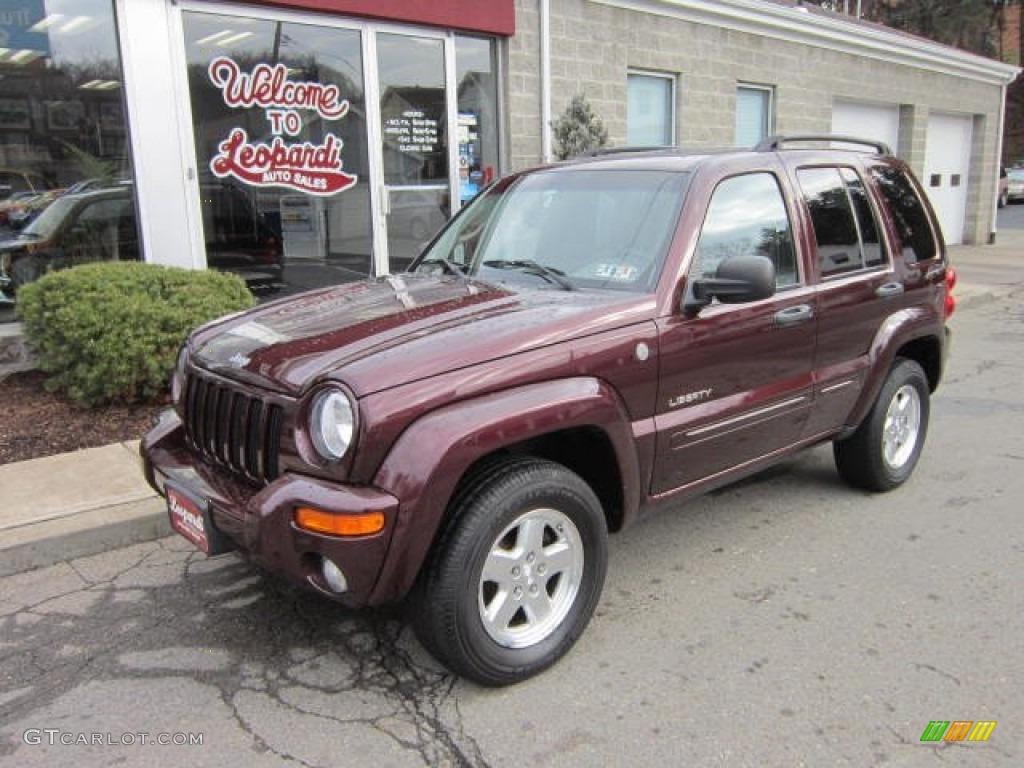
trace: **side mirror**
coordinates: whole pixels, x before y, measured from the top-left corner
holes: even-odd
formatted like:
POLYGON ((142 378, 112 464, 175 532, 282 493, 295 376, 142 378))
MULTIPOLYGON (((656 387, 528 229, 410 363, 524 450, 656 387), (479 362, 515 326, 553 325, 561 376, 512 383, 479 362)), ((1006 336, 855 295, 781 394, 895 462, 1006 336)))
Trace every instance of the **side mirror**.
POLYGON ((719 265, 713 278, 702 278, 695 280, 689 285, 683 303, 683 310, 689 314, 693 314, 709 304, 716 297, 720 302, 729 304, 751 302, 771 297, 775 291, 775 268, 771 260, 763 256, 733 256, 727 258, 719 265))

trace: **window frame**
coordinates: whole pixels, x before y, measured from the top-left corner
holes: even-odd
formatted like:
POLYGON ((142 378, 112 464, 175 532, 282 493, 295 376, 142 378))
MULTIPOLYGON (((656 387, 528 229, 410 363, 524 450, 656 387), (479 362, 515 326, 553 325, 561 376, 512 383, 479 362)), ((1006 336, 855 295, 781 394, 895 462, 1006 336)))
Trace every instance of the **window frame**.
POLYGON ((653 145, 644 141, 643 146, 674 146, 677 142, 677 135, 678 123, 677 119, 678 109, 678 75, 670 72, 629 68, 626 79, 627 101, 626 127, 627 145, 633 145, 629 139, 630 127, 629 123, 630 103, 630 80, 644 78, 648 80, 659 80, 668 82, 669 89, 667 104, 669 109, 667 130, 666 132, 667 142, 653 145))

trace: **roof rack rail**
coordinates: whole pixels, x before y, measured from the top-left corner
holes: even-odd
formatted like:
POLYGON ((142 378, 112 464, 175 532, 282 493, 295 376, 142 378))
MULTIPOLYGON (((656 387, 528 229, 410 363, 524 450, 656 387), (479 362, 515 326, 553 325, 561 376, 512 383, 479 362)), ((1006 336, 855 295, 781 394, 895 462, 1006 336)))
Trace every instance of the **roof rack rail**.
POLYGON ((624 146, 602 147, 582 152, 576 157, 598 157, 606 155, 622 154, 627 153, 638 153, 674 151, 678 149, 678 147, 671 145, 634 146, 626 145, 624 146))
POLYGON ((773 135, 764 139, 755 146, 753 150, 759 152, 776 151, 782 148, 784 144, 811 142, 821 142, 825 141, 852 144, 871 147, 880 155, 889 157, 893 154, 890 148, 885 142, 843 135, 827 134, 819 135, 795 135, 791 136, 779 135, 773 135))

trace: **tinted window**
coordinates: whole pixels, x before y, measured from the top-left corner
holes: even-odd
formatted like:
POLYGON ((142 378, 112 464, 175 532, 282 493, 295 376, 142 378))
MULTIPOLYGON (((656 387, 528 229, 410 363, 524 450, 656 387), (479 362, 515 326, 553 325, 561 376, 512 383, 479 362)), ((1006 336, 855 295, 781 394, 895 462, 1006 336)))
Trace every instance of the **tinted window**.
POLYGON ((798 170, 799 182, 811 216, 817 244, 818 258, 822 276, 826 277, 880 265, 883 261, 877 226, 864 186, 855 172, 848 168, 810 168, 798 170))
POLYGON ((871 169, 873 177, 878 184, 889 205, 900 242, 898 246, 907 264, 936 258, 937 244, 930 225, 928 214, 920 197, 913 184, 904 172, 896 168, 879 166, 871 169))
POLYGON ((778 183, 773 174, 757 173, 726 179, 718 185, 710 202, 695 254, 694 267, 697 277, 713 277, 720 263, 730 256, 759 255, 768 257, 776 267, 776 287, 781 288, 798 284, 799 280, 790 222, 778 183))

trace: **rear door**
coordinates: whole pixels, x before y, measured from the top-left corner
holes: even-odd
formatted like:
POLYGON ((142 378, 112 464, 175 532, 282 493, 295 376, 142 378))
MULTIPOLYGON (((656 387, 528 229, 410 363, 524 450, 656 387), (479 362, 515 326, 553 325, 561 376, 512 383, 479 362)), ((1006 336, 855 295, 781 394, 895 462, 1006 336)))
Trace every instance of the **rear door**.
POLYGON ((833 164, 801 166, 795 170, 796 182, 811 223, 814 236, 812 262, 816 263, 819 283, 818 341, 814 360, 816 405, 805 429, 808 437, 833 431, 842 426, 857 400, 870 368, 870 350, 885 318, 902 306, 905 299, 904 286, 897 276, 881 238, 882 227, 866 183, 855 166, 833 164))
POLYGON ((743 304, 714 303, 693 316, 676 313, 660 321, 661 371, 656 417, 657 450, 651 492, 661 495, 785 449, 801 437, 812 395, 812 362, 815 333, 814 294, 797 256, 791 214, 778 168, 730 176, 717 183, 706 202, 706 213, 689 270, 688 283, 699 276, 712 276, 723 259, 736 255, 766 255, 776 264, 776 294, 769 299, 743 304))

